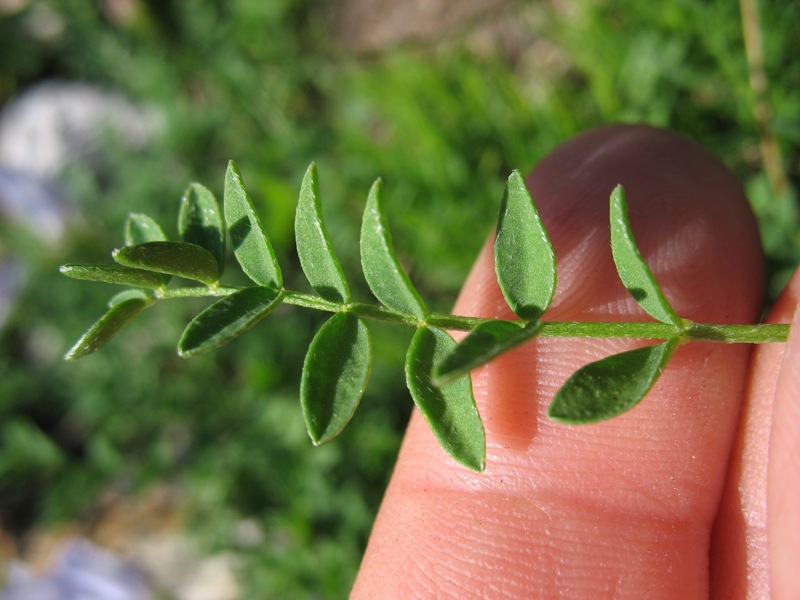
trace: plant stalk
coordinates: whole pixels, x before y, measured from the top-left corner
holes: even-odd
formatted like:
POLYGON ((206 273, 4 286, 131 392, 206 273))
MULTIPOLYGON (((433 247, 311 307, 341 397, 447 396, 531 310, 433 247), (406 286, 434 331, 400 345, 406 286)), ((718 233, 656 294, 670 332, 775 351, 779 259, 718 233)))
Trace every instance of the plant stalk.
MULTIPOLYGON (((688 341, 699 341, 729 343, 770 343, 787 341, 789 324, 711 324, 689 323, 683 331, 673 325, 659 322, 595 322, 545 321, 536 337, 610 338, 667 339, 677 335, 688 341)), ((439 313, 429 313, 423 321, 413 316, 396 312, 379 305, 360 303, 340 304, 326 300, 315 295, 291 291, 283 291, 283 303, 322 311, 335 312, 347 311, 367 319, 416 327, 425 324, 450 330, 470 331, 482 323, 492 321, 496 319, 470 317, 439 313)), ((221 297, 229 295, 243 288, 222 286, 212 287, 190 286, 160 290, 158 297, 163 299, 187 297, 221 297)))

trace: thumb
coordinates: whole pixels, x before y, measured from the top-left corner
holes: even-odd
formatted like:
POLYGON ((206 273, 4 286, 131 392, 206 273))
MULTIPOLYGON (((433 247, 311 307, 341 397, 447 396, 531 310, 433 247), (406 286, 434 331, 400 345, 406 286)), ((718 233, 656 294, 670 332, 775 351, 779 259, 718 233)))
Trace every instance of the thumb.
POLYGON ((800 268, 768 314, 767 323, 788 323, 793 320, 787 344, 763 344, 754 350, 738 434, 733 446, 727 477, 711 539, 711 578, 714 597, 731 599, 758 598, 791 599, 800 598, 800 585, 796 565, 800 549, 800 466, 797 460, 800 450, 800 404, 797 399, 800 385, 800 268))
MULTIPOLYGON (((588 597, 706 597, 708 592, 708 541, 738 411, 749 348, 695 343, 680 348, 655 388, 636 409, 609 422, 572 427, 547 420, 545 410, 552 396, 569 375, 586 362, 643 344, 628 340, 588 340, 540 338, 472 373, 476 399, 487 432, 487 470, 475 475, 453 462, 440 448, 419 413, 414 415, 369 543, 352 597, 588 597)), ((608 196, 617 183, 625 185, 638 244, 680 316, 702 322, 748 322, 757 319, 761 294, 761 253, 754 219, 736 182, 721 164, 693 142, 673 133, 642 126, 615 126, 592 131, 564 144, 536 167, 527 182, 556 249, 559 281, 554 302, 545 319, 625 321, 648 319, 617 279, 609 247, 608 196)), ((511 317, 495 281, 491 248, 487 244, 469 276, 455 310, 461 314, 486 317, 511 317)))

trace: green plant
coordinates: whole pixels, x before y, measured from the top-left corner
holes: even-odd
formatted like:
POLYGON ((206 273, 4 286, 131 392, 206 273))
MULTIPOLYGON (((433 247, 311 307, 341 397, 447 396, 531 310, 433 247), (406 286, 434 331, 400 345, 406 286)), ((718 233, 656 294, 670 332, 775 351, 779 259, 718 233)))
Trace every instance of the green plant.
POLYGON ((281 268, 233 161, 226 173, 222 212, 212 193, 200 184, 191 184, 182 198, 177 222, 181 241, 168 241, 160 225, 144 214, 130 214, 126 225, 125 246, 113 251, 114 265, 65 264, 60 271, 71 278, 134 286, 112 297, 108 312, 81 337, 64 357, 71 361, 96 351, 146 308, 162 299, 198 296, 221 297, 189 322, 178 344, 178 354, 187 358, 225 345, 258 323, 283 303, 334 313, 313 338, 304 362, 300 394, 307 430, 314 444, 322 444, 338 436, 355 413, 369 377, 373 353, 366 320, 388 321, 417 328, 405 358, 407 388, 441 445, 457 461, 478 472, 485 467, 485 433, 473 396, 468 372, 536 336, 587 337, 629 337, 665 340, 659 343, 613 355, 586 365, 573 374, 556 394, 547 412, 551 418, 576 425, 609 419, 634 407, 647 394, 679 345, 695 340, 735 343, 757 343, 785 341, 789 325, 736 325, 698 324, 681 318, 669 303, 637 247, 631 229, 624 190, 618 185, 610 195, 611 249, 619 277, 628 291, 655 322, 618 323, 542 321, 556 290, 556 261, 551 243, 521 175, 515 170, 508 179, 500 210, 494 250, 497 279, 507 303, 519 320, 481 319, 429 312, 396 256, 383 207, 381 179, 376 181, 369 192, 362 223, 360 245, 364 276, 379 305, 353 302, 347 280, 331 244, 323 218, 316 165, 309 166, 301 186, 295 221, 296 246, 301 265, 315 295, 284 289, 281 268), (236 288, 219 283, 225 262, 226 236, 242 269, 255 285, 236 288), (203 284, 167 287, 172 275, 203 284), (447 329, 470 332, 459 344, 447 329))

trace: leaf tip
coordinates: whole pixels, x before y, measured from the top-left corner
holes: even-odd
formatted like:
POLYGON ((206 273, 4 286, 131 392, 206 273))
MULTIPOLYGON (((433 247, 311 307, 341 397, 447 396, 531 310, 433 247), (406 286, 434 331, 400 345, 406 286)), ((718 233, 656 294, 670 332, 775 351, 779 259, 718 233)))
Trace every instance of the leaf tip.
POLYGON ((465 466, 474 472, 478 473, 482 473, 485 469, 486 465, 485 456, 485 452, 484 455, 480 457, 477 461, 473 462, 467 462, 461 463, 465 466))
POLYGON ((524 179, 521 173, 518 169, 511 170, 511 172, 507 180, 510 183, 520 184, 524 185, 524 179))
POLYGON ((185 346, 182 344, 183 340, 181 340, 178 345, 177 350, 177 355, 181 358, 185 360, 191 359, 198 355, 203 354, 214 348, 209 348, 194 346, 185 346))
POLYGON ((241 173, 237 164, 233 160, 229 160, 226 171, 226 179, 232 179, 241 184, 241 173))
POLYGON ((627 202, 626 197, 625 190, 622 184, 617 184, 613 189, 610 196, 610 200, 612 207, 616 205, 621 210, 627 213, 627 202))

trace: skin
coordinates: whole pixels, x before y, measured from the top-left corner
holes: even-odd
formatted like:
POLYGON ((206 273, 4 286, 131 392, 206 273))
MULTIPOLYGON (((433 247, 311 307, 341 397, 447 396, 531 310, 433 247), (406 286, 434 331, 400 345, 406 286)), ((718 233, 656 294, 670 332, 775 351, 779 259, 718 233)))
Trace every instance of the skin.
MULTIPOLYGON (((800 327, 793 328, 789 343, 759 346, 694 343, 679 348, 661 379, 640 405, 620 418, 594 425, 572 426, 551 422, 544 413, 555 391, 580 365, 644 343, 630 340, 538 339, 473 372, 475 396, 487 433, 487 468, 479 475, 456 464, 441 450, 420 414, 413 415, 351 598, 800 598, 796 558, 800 553, 800 401, 800 327)), ((563 144, 534 169, 526 180, 556 250, 559 283, 547 320, 649 320, 618 281, 609 250, 608 195, 617 183, 625 185, 636 242, 679 315, 699 322, 746 323, 759 321, 763 288, 762 253, 755 221, 736 179, 713 156, 682 135, 642 126, 613 126, 591 131, 563 144)), ((491 248, 488 242, 467 280, 453 312, 461 315, 511 318, 496 283, 491 248)), ((800 274, 794 278, 768 320, 791 323, 800 294, 800 274)))

